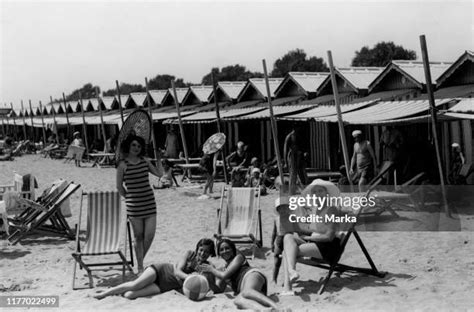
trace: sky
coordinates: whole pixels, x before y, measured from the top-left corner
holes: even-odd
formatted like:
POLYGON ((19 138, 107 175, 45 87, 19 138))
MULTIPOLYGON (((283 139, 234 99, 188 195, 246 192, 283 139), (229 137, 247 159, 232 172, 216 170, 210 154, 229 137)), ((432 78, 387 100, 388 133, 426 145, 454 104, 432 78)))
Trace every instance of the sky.
POLYGON ((170 74, 187 82, 198 83, 212 68, 240 64, 252 71, 263 72, 262 59, 266 60, 268 71, 272 71, 273 63, 289 51, 298 48, 302 49, 310 56, 322 57, 327 64, 327 51, 331 49, 335 67, 348 67, 357 50, 365 46, 373 47, 379 41, 389 41, 415 51, 421 60, 419 35, 426 35, 430 61, 454 61, 466 50, 474 50, 474 16, 473 1, 357 1, 353 0, 325 2, 321 1, 126 1, 0 1, 0 108, 6 103, 19 107, 22 99, 25 106, 31 99, 33 107, 39 106, 39 102, 48 103, 50 97, 61 98, 63 93, 68 94, 89 82, 100 87, 102 91, 115 88, 115 81, 144 85, 145 76, 150 79, 159 74, 170 74))

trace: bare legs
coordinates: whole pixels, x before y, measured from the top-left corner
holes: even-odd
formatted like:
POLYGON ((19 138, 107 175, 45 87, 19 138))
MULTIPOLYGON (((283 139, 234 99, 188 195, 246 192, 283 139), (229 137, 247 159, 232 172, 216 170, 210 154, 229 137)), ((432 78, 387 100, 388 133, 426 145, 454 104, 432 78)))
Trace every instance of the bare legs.
POLYGON ((322 257, 315 243, 308 243, 306 242, 298 236, 296 236, 293 234, 286 234, 284 237, 284 251, 283 253, 286 258, 288 266, 288 271, 290 279, 290 282, 293 282, 299 278, 299 274, 296 270, 296 260, 299 255, 303 255, 310 256, 318 258, 322 258, 322 257))
POLYGON ((270 307, 270 308, 279 309, 276 303, 268 297, 261 292, 265 283, 265 279, 259 272, 253 272, 246 276, 243 282, 241 292, 237 297, 234 302, 236 306, 240 309, 244 309, 261 310, 270 307))
POLYGON ((138 297, 142 297, 154 295, 160 293, 160 289, 154 282, 156 278, 156 271, 152 268, 147 268, 136 280, 128 282, 121 284, 95 296, 94 297, 98 299, 102 299, 108 296, 117 295, 122 295, 129 299, 134 299, 138 297))
POLYGON ((156 227, 156 215, 145 218, 137 218, 131 217, 130 220, 132 224, 135 241, 135 249, 137 260, 137 267, 139 272, 143 272, 143 265, 144 259, 153 241, 155 235, 156 227))
POLYGON ((204 187, 204 191, 203 193, 204 195, 207 194, 208 189, 210 194, 211 193, 213 192, 213 185, 214 179, 213 175, 206 172, 206 182, 204 187))

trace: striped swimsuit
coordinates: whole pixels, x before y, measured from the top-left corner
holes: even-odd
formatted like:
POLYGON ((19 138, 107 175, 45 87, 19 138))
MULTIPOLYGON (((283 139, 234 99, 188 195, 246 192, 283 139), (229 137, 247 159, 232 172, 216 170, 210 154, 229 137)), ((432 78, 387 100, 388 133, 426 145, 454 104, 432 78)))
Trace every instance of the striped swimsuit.
POLYGON ((141 218, 156 215, 156 205, 153 191, 150 185, 148 174, 149 170, 147 162, 141 158, 138 164, 133 164, 125 160, 126 166, 124 177, 124 182, 127 189, 126 197, 127 215, 130 217, 137 217, 141 218))

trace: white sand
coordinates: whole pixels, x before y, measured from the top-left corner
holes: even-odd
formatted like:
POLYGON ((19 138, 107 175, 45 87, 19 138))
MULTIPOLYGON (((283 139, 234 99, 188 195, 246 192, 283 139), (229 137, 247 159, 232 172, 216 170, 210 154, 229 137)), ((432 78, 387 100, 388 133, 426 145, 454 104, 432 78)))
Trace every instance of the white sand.
MULTIPOLYGON (((294 311, 373 310, 395 311, 410 310, 472 310, 474 306, 472 291, 474 284, 474 221, 473 210, 468 213, 459 215, 461 231, 445 232, 360 232, 361 236, 379 270, 389 272, 385 278, 348 274, 333 276, 324 295, 317 295, 318 288, 327 271, 302 265, 298 266, 302 277, 295 287, 296 296, 271 295, 281 305, 294 311)), ((204 301, 194 302, 174 291, 148 298, 129 300, 122 297, 109 297, 99 301, 91 297, 96 291, 121 282, 121 271, 94 272, 96 288, 72 291, 71 285, 74 260, 71 255, 75 248, 75 242, 50 235, 32 235, 15 246, 7 246, 2 235, 0 258, 0 296, 43 295, 59 295, 61 310, 121 310, 162 311, 200 310, 211 311, 234 310, 232 291, 217 295, 204 301)), ((157 262, 173 262, 188 249, 192 249, 200 237, 212 237, 216 230, 216 211, 220 200, 212 199, 200 201, 196 200, 200 190, 188 184, 180 188, 155 191, 159 214, 155 240, 145 260, 145 265, 157 262)), ((68 221, 72 228, 78 221, 80 191, 115 190, 115 168, 76 168, 73 163, 64 164, 62 160, 46 159, 38 155, 27 155, 10 162, 0 162, 0 184, 11 183, 14 171, 24 174, 30 172, 36 176, 41 188, 59 177, 82 184, 82 189, 73 195, 71 203, 73 215, 68 221)), ((269 249, 273 218, 273 202, 277 195, 274 191, 261 199, 264 235, 264 248, 251 265, 262 269, 270 280, 274 256, 265 254, 269 249)), ((366 266, 366 262, 355 240, 350 240, 342 261, 348 264, 366 266)), ((283 290, 281 286, 270 285, 269 293, 274 294, 283 290)), ((78 284, 88 282, 83 271, 79 271, 78 284)), ((218 183, 215 192, 221 188, 223 183, 218 183)))

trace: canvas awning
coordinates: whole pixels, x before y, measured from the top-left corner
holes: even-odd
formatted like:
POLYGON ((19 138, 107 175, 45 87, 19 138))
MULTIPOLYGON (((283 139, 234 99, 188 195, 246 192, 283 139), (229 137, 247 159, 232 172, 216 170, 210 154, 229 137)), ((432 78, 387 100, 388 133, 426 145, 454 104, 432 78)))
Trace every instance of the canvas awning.
MULTIPOLYGON (((337 114, 335 105, 321 105, 323 106, 318 106, 310 109, 306 111, 278 118, 280 119, 287 120, 307 120, 315 118, 318 118, 326 116, 336 115, 337 114)), ((340 105, 342 113, 347 112, 353 111, 367 106, 373 103, 377 102, 377 100, 370 101, 362 102, 351 104, 344 104, 340 105)))
MULTIPOLYGON (((234 109, 229 109, 220 111, 220 115, 221 119, 234 118, 251 114, 266 109, 263 107, 250 107, 246 108, 234 109)), ((215 111, 206 111, 208 112, 202 112, 198 113, 182 118, 182 123, 208 123, 216 121, 217 117, 215 111)), ((178 120, 173 120, 171 121, 167 121, 167 123, 178 123, 178 120)))
POLYGON ((448 112, 463 113, 474 113, 474 98, 461 98, 459 102, 448 110, 448 112))
MULTIPOLYGON (((342 118, 345 123, 352 124, 375 124, 382 121, 391 121, 404 118, 415 117, 416 115, 424 113, 428 111, 430 107, 428 100, 409 100, 407 101, 382 101, 364 108, 344 113, 342 118)), ((314 118, 318 121, 331 122, 337 122, 337 118, 336 114, 331 116, 314 118)), ((437 107, 455 100, 456 99, 439 99, 435 100, 435 106, 437 107)))
MULTIPOLYGON (((273 107, 273 112, 275 117, 288 115, 294 113, 301 112, 309 109, 312 107, 308 106, 294 105, 292 106, 279 106, 273 107)), ((268 107, 254 113, 249 114, 235 117, 231 116, 232 117, 223 118, 224 120, 229 121, 247 120, 256 119, 263 119, 270 118, 270 111, 268 107)))

